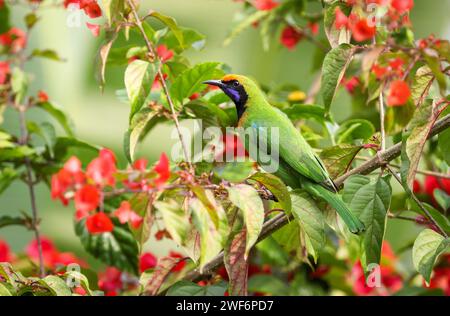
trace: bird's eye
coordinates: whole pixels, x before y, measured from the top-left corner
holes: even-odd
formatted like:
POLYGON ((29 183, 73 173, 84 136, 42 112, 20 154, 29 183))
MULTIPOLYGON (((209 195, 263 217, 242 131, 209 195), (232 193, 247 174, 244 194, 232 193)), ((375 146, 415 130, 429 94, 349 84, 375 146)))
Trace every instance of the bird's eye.
POLYGON ((239 82, 237 81, 233 81, 232 85, 235 87, 238 87, 239 86, 239 82))

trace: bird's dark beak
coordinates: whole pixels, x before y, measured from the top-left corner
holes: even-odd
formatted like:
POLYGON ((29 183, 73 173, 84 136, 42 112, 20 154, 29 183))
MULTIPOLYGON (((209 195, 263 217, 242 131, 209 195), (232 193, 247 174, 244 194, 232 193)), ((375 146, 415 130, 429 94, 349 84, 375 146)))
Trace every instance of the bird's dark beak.
POLYGON ((222 88, 224 85, 221 80, 208 80, 201 83, 206 84, 216 86, 220 88, 222 88))

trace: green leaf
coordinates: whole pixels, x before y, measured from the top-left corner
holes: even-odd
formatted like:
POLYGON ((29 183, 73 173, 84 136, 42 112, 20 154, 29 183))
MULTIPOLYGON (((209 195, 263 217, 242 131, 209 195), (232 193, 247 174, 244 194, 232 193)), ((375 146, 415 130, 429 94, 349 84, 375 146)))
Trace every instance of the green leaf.
POLYGON ((8 5, 3 5, 0 9, 0 22, 1 20, 0 27, 0 34, 2 34, 10 30, 11 26, 10 25, 10 10, 8 5))
POLYGON ((273 236, 268 236, 257 244, 256 247, 258 251, 261 256, 263 262, 266 262, 272 265, 279 266, 286 266, 289 264, 290 260, 289 254, 283 248, 281 244, 277 242, 273 236))
POLYGON ((69 271, 64 274, 64 275, 66 282, 69 282, 73 284, 77 283, 78 284, 86 291, 87 295, 92 296, 94 295, 94 291, 91 290, 89 285, 89 281, 87 277, 83 274, 81 272, 75 271, 69 271))
POLYGON ((419 234, 414 243, 412 251, 413 264, 416 269, 423 277, 427 283, 429 283, 434 264, 438 256, 449 246, 450 242, 450 238, 445 238, 441 235, 430 229, 425 229, 419 234))
POLYGON ((414 105, 418 106, 424 101, 427 96, 424 92, 426 91, 427 87, 429 87, 433 81, 434 77, 431 70, 428 66, 423 66, 418 68, 415 74, 413 83, 411 87, 411 97, 414 103, 414 105))
POLYGON ((44 50, 34 49, 31 55, 33 57, 39 57, 48 59, 56 61, 63 61, 65 60, 61 58, 56 51, 48 49, 44 50))
POLYGON ((34 122, 31 121, 27 122, 27 128, 30 134, 34 133, 40 136, 44 141, 47 146, 49 152, 51 157, 52 157, 53 159, 54 155, 53 149, 56 142, 56 133, 55 129, 52 124, 51 124, 47 122, 43 122, 42 121, 41 126, 34 122))
POLYGON ((243 181, 253 172, 254 168, 254 163, 251 161, 240 162, 236 161, 230 162, 218 163, 214 166, 213 170, 216 176, 224 180, 234 183, 239 183, 243 181))
POLYGON ((173 84, 170 89, 170 93, 173 98, 179 103, 177 104, 182 104, 184 100, 190 96, 195 93, 200 92, 206 89, 207 85, 202 84, 203 81, 220 77, 223 75, 223 71, 218 69, 218 66, 222 64, 215 62, 208 62, 204 63, 198 64, 191 68, 185 71, 179 76, 175 80, 173 84))
POLYGON ((263 185, 276 197, 281 206, 286 212, 290 212, 292 204, 291 201, 291 197, 287 188, 283 181, 274 175, 268 173, 258 172, 254 174, 248 179, 254 180, 263 185))
POLYGON ((197 50, 199 50, 203 48, 205 44, 205 35, 201 34, 197 30, 189 28, 180 27, 179 29, 181 30, 183 38, 183 44, 182 46, 173 32, 169 32, 164 38, 164 42, 168 48, 173 50, 178 54, 182 53, 186 49, 191 47, 197 50))
POLYGON ((224 282, 212 285, 202 286, 199 285, 190 281, 183 280, 178 282, 171 286, 167 292, 166 296, 223 296, 226 290, 226 286, 224 282))
POLYGON ((147 135, 150 130, 160 122, 164 120, 162 117, 157 116, 157 113, 148 108, 143 108, 133 116, 128 130, 124 136, 124 151, 127 158, 130 163, 134 161, 134 156, 138 143, 147 135))
POLYGON ((18 147, 10 148, 5 148, 0 151, 0 162, 5 161, 17 160, 21 160, 25 158, 25 157, 29 157, 35 154, 36 153, 34 149, 27 146, 16 146, 18 147))
POLYGON ((38 22, 39 18, 34 12, 27 14, 24 18, 25 23, 26 25, 29 30, 38 22))
POLYGON ((53 275, 49 275, 44 278, 40 280, 39 281, 40 284, 50 290, 51 294, 55 296, 71 296, 72 294, 70 289, 64 281, 60 277, 53 275))
POLYGON ((296 220, 298 220, 301 228, 304 233, 306 242, 306 246, 309 253, 313 257, 315 262, 318 260, 319 253, 324 247, 326 242, 325 227, 325 219, 322 212, 311 197, 305 192, 295 191, 291 193, 292 203, 292 212, 296 220))
POLYGON ((100 48, 97 59, 97 77, 100 83, 102 89, 105 84, 106 80, 105 76, 106 70, 106 65, 108 61, 108 58, 110 54, 112 46, 117 38, 118 34, 120 30, 120 26, 114 29, 106 31, 105 37, 105 41, 100 48))
POLYGON ((342 44, 329 51, 325 57, 322 68, 322 83, 321 92, 323 99, 326 114, 329 112, 332 101, 335 95, 337 89, 341 80, 344 75, 346 70, 352 59, 355 49, 352 45, 346 44, 342 44))
POLYGON ((13 287, 12 289, 12 286, 6 283, 2 282, 0 282, 0 296, 15 296, 15 291, 13 287))
POLYGON ((347 171, 351 165, 354 159, 359 152, 363 148, 360 146, 356 146, 348 144, 341 144, 335 146, 329 147, 322 150, 320 157, 324 163, 332 179, 336 178, 347 171))
POLYGON ((371 122, 367 120, 363 119, 350 119, 352 120, 345 121, 339 128, 336 135, 338 144, 345 143, 350 143, 356 140, 362 140, 363 142, 369 139, 375 132, 375 128, 371 122))
POLYGON ((442 72, 439 57, 435 56, 432 56, 425 53, 423 53, 423 56, 429 68, 430 68, 438 83, 441 95, 444 96, 446 95, 447 85, 447 80, 446 75, 442 72))
POLYGON ((107 19, 109 25, 111 26, 115 22, 121 18, 121 13, 123 12, 124 6, 124 0, 102 0, 103 7, 103 11, 107 19))
POLYGON ((444 211, 446 211, 450 209, 450 195, 447 194, 447 193, 440 189, 435 189, 433 192, 433 194, 435 198, 437 203, 441 206, 444 211))
POLYGON ((151 86, 157 73, 160 64, 155 63, 151 63, 141 60, 136 60, 129 64, 125 72, 125 76, 124 81, 131 107, 130 116, 130 121, 136 113, 140 110, 144 103, 150 91, 151 86))
POLYGON ((55 144, 54 149, 54 153, 57 160, 63 160, 67 154, 68 150, 71 148, 80 148, 95 151, 97 151, 101 149, 100 147, 88 143, 75 138, 69 137, 58 137, 55 144))
MULTIPOLYGON (((216 126, 227 127, 235 125, 233 121, 225 111, 215 104, 207 102, 203 102, 199 100, 194 100, 184 105, 184 109, 189 111, 193 113, 195 118, 202 120, 203 127, 212 126, 216 126)), ((220 94, 224 95, 223 93, 220 94)))
POLYGON ((326 8, 324 16, 324 23, 325 33, 332 48, 336 48, 341 44, 350 43, 351 37, 351 32, 345 27, 339 30, 335 28, 334 24, 335 24, 335 11, 338 6, 347 17, 352 9, 343 2, 336 2, 326 8))
POLYGON ((293 221, 288 224, 272 234, 272 236, 287 252, 291 252, 296 251, 301 247, 300 242, 300 236, 301 234, 300 230, 300 226, 297 221, 293 221))
POLYGON ((210 213, 203 203, 197 198, 193 198, 189 200, 189 207, 192 213, 193 222, 200 235, 200 271, 202 271, 203 267, 216 256, 220 253, 225 243, 224 235, 219 231, 211 218, 210 213))
POLYGON ((139 245, 141 250, 146 241, 147 242, 151 235, 151 231, 154 219, 152 212, 152 209, 149 204, 150 202, 149 195, 146 193, 137 193, 129 200, 132 211, 133 210, 144 219, 142 223, 137 229, 132 228, 131 230, 135 238, 139 245))
POLYGON ((0 170, 0 194, 8 188, 14 180, 18 178, 19 174, 18 173, 15 169, 6 167, 6 168, 0 170))
POLYGON ((261 199, 257 191, 251 186, 244 184, 239 184, 232 187, 228 188, 229 198, 232 203, 242 211, 247 232, 246 243, 245 258, 247 258, 250 250, 257 240, 262 229, 264 220, 264 207, 261 199))
POLYGON ((13 288, 17 290, 21 285, 22 284, 26 282, 27 280, 20 272, 14 271, 14 270, 10 263, 6 262, 0 262, 0 275, 6 283, 11 285, 13 288))
POLYGON ((45 103, 38 103, 37 107, 42 109, 45 111, 55 119, 62 127, 68 136, 73 137, 74 135, 74 127, 73 123, 70 118, 66 115, 66 113, 54 105, 48 102, 43 102, 45 103))
POLYGON ((13 217, 6 215, 0 217, 0 228, 13 225, 25 225, 25 222, 24 218, 18 217, 13 217))
POLYGON ((295 104, 283 110, 288 116, 291 120, 308 119, 315 119, 317 122, 322 123, 324 122, 325 111, 324 108, 318 105, 295 104))
MULTIPOLYGON (((440 133, 439 132, 438 139, 438 148, 439 148, 443 158, 447 164, 448 165, 450 165, 450 129, 448 128, 440 133)), ((446 110, 444 110, 443 114, 450 114, 450 108, 446 110)))
POLYGON ((162 216, 165 227, 170 234, 172 238, 179 246, 183 245, 188 235, 190 227, 189 218, 185 212, 176 201, 172 200, 165 201, 167 202, 159 201, 154 202, 154 205, 158 210, 162 216))
POLYGON ((402 161, 401 172, 402 180, 406 188, 411 188, 416 174, 417 168, 421 158, 425 143, 427 139, 431 129, 439 114, 434 104, 431 100, 427 100, 421 106, 417 108, 412 119, 402 134, 402 150, 401 157, 402 161))
POLYGON ((137 274, 138 260, 138 246, 131 232, 114 220, 114 230, 110 232, 98 234, 90 234, 86 227, 86 219, 83 219, 75 223, 75 232, 80 239, 86 251, 103 262, 109 265, 114 266, 122 270, 137 274))
POLYGON ((229 45, 233 39, 243 31, 257 22, 268 16, 271 12, 267 10, 258 10, 244 19, 235 27, 233 29, 224 41, 223 44, 225 46, 229 45))
POLYGON ((360 175, 356 175, 349 178, 346 182, 343 195, 343 200, 361 221, 365 224, 366 230, 361 238, 363 249, 362 264, 365 269, 371 263, 375 263, 379 264, 381 255, 381 248, 385 231, 385 227, 387 214, 390 204, 392 191, 388 181, 380 177, 373 181, 368 177, 360 175))
POLYGON ((169 16, 160 13, 155 11, 151 11, 148 16, 151 16, 159 20, 167 26, 168 26, 177 39, 181 47, 185 46, 184 42, 183 33, 181 29, 179 28, 175 19, 169 16))
POLYGON ((23 72, 20 68, 16 67, 12 70, 11 81, 12 91, 14 92, 15 96, 15 102, 17 103, 21 103, 27 91, 29 82, 28 78, 25 72, 23 72))

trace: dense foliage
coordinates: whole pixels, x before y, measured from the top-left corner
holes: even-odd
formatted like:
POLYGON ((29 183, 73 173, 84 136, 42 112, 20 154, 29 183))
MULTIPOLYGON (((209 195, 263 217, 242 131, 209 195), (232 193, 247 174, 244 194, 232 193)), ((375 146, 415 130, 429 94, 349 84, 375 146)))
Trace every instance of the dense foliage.
POLYGON ((20 126, 19 135, 0 127, 0 194, 18 180, 29 189, 30 211, 13 217, 0 215, 0 226, 19 225, 36 233, 24 254, 13 255, 6 241, 0 240, 0 295, 248 295, 393 295, 450 295, 450 258, 447 253, 449 244, 450 172, 450 117, 448 89, 450 41, 433 37, 415 38, 408 15, 414 6, 413 0, 241 0, 242 7, 224 45, 251 26, 260 30, 263 49, 268 50, 279 44, 290 50, 308 40, 317 47, 312 67, 315 78, 308 92, 302 91, 295 85, 261 86, 271 104, 284 112, 317 151, 341 191, 343 200, 367 227, 362 235, 351 235, 333 209, 301 190, 292 190, 275 176, 265 172, 248 157, 238 137, 225 131, 238 122, 235 107, 221 91, 201 83, 206 80, 219 78, 232 71, 232 66, 212 60, 193 65, 183 53, 202 49, 206 38, 199 31, 179 25, 173 17, 154 10, 140 16, 138 0, 66 0, 56 5, 71 11, 81 10, 91 19, 103 18, 85 24, 95 37, 102 36, 103 44, 99 47, 97 77, 102 87, 107 84, 106 67, 124 68, 124 89, 116 92, 118 98, 129 105, 128 130, 124 131, 123 148, 129 166, 119 168, 115 153, 77 138, 70 118, 43 91, 33 94, 27 88, 33 76, 25 71, 27 62, 35 58, 61 59, 56 51, 28 46, 32 29, 39 21, 42 7, 55 5, 55 1, 35 0, 14 1, 0 0, 0 125, 5 111, 14 111, 20 126), (75 208, 74 229, 86 251, 109 267, 98 275, 82 260, 67 252, 61 252, 39 231, 39 202, 35 197, 35 186, 46 182, 52 198, 66 206, 75 208), (135 157, 136 149, 154 127, 167 122, 172 123, 179 139, 179 160, 163 152, 153 166, 144 157, 135 157), (398 264, 398 256, 384 239, 387 221, 404 220, 423 229, 403 251, 412 250, 413 272, 398 264), (206 141, 198 148, 192 145, 179 122, 193 119, 201 119, 202 129, 217 127, 225 133, 213 146, 206 141), (351 97, 352 117, 340 123, 333 119, 334 94, 344 88, 351 97), (142 247, 148 240, 156 241, 170 239, 174 248, 164 257, 158 258, 142 247), (29 6, 23 30, 10 24, 10 11, 20 3, 29 6), (50 119, 44 122, 33 122, 27 114, 34 109, 45 111, 50 119), (95 152, 95 159, 86 162, 72 154, 78 149, 95 152), (240 159, 223 162, 229 156, 240 159))

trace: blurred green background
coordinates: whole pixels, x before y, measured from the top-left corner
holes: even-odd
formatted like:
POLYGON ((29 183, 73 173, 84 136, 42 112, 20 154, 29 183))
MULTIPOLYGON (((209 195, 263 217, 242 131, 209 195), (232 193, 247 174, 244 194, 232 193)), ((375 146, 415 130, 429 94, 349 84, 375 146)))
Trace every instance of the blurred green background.
MULTIPOLYGON (((46 9, 39 11, 42 19, 32 32, 28 48, 55 49, 66 62, 56 62, 40 59, 30 63, 27 70, 35 75, 31 88, 32 93, 41 89, 47 92, 51 100, 64 109, 74 121, 78 137, 89 142, 111 148, 121 157, 121 166, 125 166, 122 151, 122 136, 127 127, 129 107, 116 99, 114 91, 123 88, 123 67, 108 68, 106 91, 102 94, 95 79, 95 57, 102 38, 96 40, 84 24, 86 17, 82 14, 81 27, 67 27, 67 19, 70 13, 61 9, 46 9)), ((306 42, 301 42, 293 52, 280 47, 275 39, 270 51, 263 52, 258 30, 247 30, 226 47, 221 44, 232 25, 234 13, 239 10, 240 4, 230 0, 144 0, 141 9, 145 13, 151 8, 175 17, 180 25, 196 29, 207 36, 206 46, 201 52, 191 51, 187 54, 192 63, 207 61, 218 61, 227 63, 234 72, 253 76, 265 84, 295 83, 306 91, 314 78, 311 68, 314 46, 306 42)), ((42 184, 37 190, 39 212, 42 219, 41 227, 43 234, 54 240, 60 250, 76 252, 95 266, 99 264, 91 256, 85 253, 74 232, 73 225, 73 206, 65 207, 51 200, 49 189, 42 184)), ((417 39, 433 33, 438 37, 450 38, 449 0, 442 1, 416 0, 411 18, 417 39)), ((20 211, 29 212, 29 201, 27 188, 18 181, 0 196, 0 215, 13 215, 20 211)), ((138 156, 144 156, 153 161, 164 151, 169 150, 170 140, 169 126, 161 126, 154 130, 140 148, 138 156)), ((388 221, 387 236, 395 250, 410 242, 418 234, 413 224, 396 221, 388 221)), ((14 251, 21 251, 34 235, 21 227, 11 227, 0 230, 0 238, 8 241, 14 251)), ((336 119, 344 119, 350 110, 348 95, 341 91, 333 106, 336 119)), ((151 240, 146 246, 158 255, 165 254, 173 246, 151 240)), ((17 118, 15 112, 7 112, 5 122, 7 130, 17 130, 17 118)), ((13 11, 13 24, 23 27, 24 8, 16 7, 13 11)), ((28 118, 38 120, 48 119, 43 113, 32 112, 28 118)), ((406 265, 411 264, 405 259, 406 265)))

